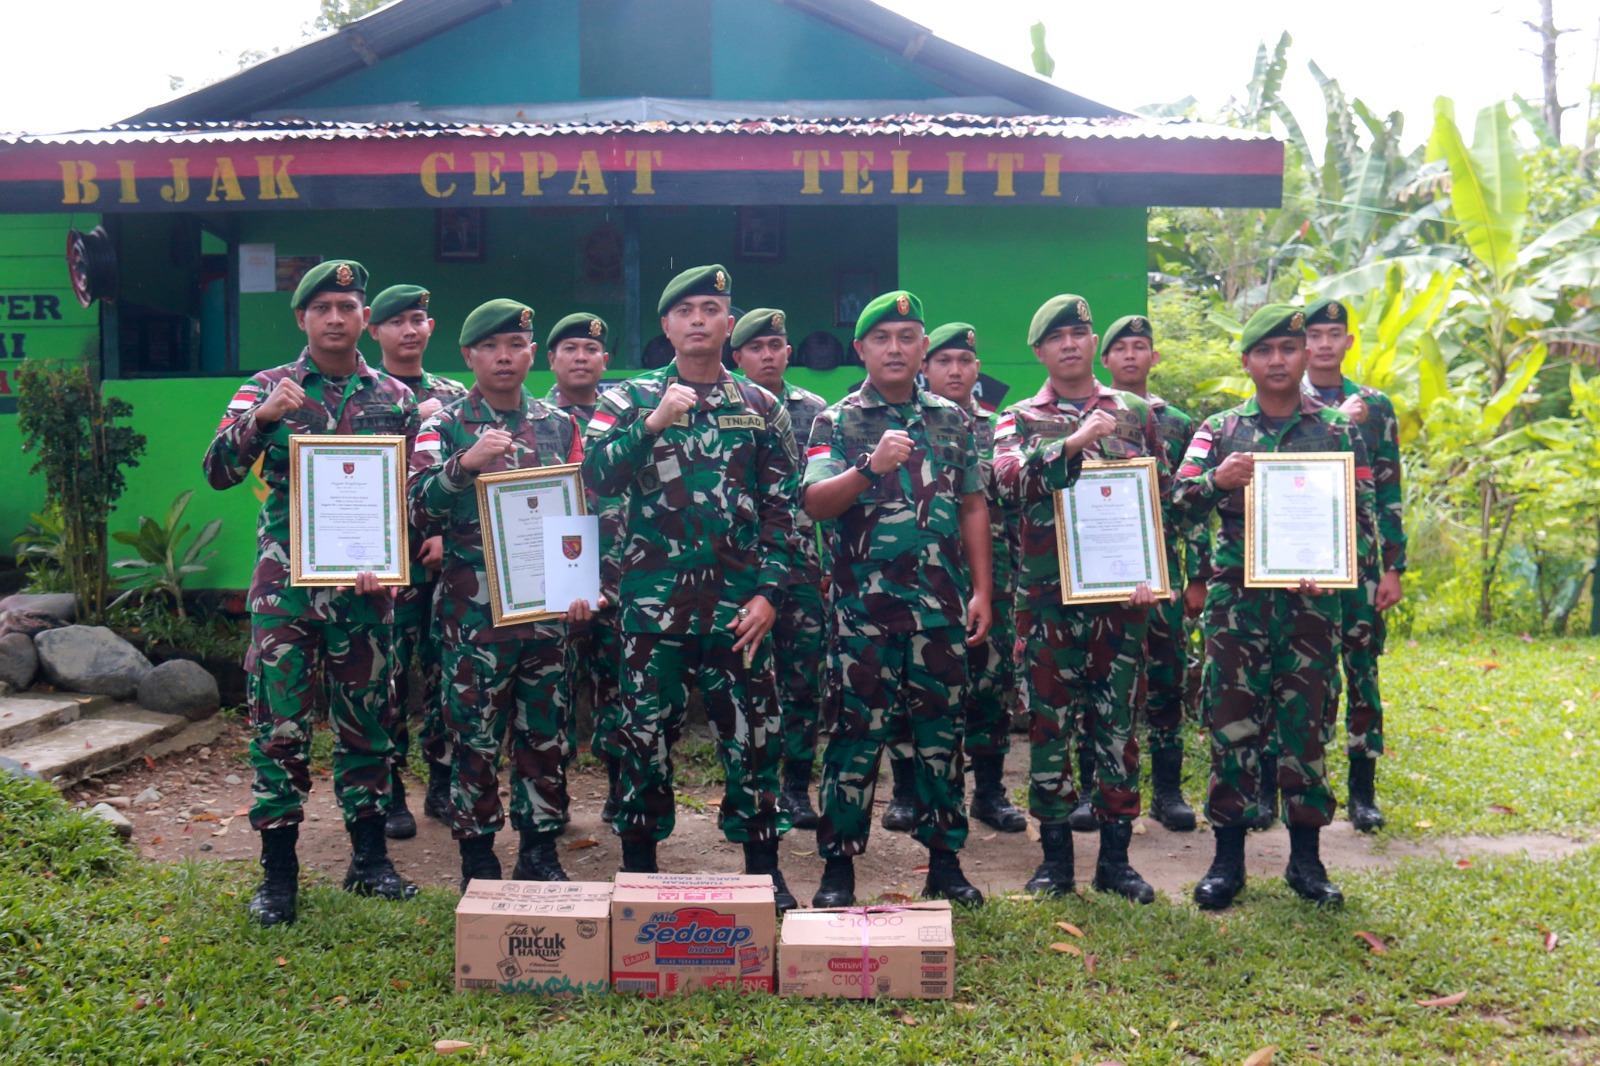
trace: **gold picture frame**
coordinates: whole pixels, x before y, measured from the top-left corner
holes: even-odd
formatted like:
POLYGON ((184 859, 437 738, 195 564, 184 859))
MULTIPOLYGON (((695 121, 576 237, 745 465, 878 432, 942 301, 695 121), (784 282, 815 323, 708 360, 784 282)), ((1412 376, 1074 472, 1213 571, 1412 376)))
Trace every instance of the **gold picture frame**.
POLYGON ((1160 499, 1158 461, 1151 456, 1120 460, 1086 460, 1073 487, 1054 492, 1056 540, 1063 604, 1126 602, 1141 581, 1159 598, 1172 593, 1160 499), (1093 561, 1095 543, 1103 548, 1115 543, 1123 550, 1107 560, 1093 561), (1099 527, 1092 538, 1079 537, 1080 522, 1096 522, 1099 527), (1138 563, 1129 568, 1129 546, 1137 545, 1138 563), (1107 574, 1087 572, 1102 565, 1112 572, 1107 574), (1115 572, 1126 567, 1125 575, 1115 572))
POLYGON ((411 565, 405 500, 406 438, 400 435, 292 435, 289 440, 290 585, 297 587, 352 586, 359 571, 374 571, 381 585, 408 585, 411 565))
POLYGON ((1245 490, 1245 587, 1296 589, 1303 578, 1313 578, 1322 589, 1355 589, 1359 581, 1354 454, 1348 452, 1254 453, 1254 473, 1245 490), (1277 522, 1268 521, 1274 496, 1285 496, 1292 508, 1279 513, 1277 522), (1322 534, 1310 527, 1325 524, 1333 542, 1321 546, 1310 539, 1322 534), (1295 528, 1285 537, 1285 519, 1293 518, 1295 528), (1269 536, 1274 525, 1280 529, 1279 538, 1269 536), (1280 548, 1293 558, 1279 557, 1280 548), (1325 498, 1332 506, 1317 506, 1325 498))
POLYGON ((586 515, 588 506, 578 464, 565 464, 480 474, 475 482, 493 625, 497 627, 554 619, 564 612, 550 610, 542 596, 543 582, 542 529, 536 534, 541 538, 537 550, 532 539, 536 535, 527 513, 541 510, 562 515, 586 515), (524 501, 520 513, 508 505, 517 500, 524 501), (548 509, 551 502, 560 504, 552 511, 548 509), (530 566, 538 571, 536 575, 529 573, 530 566))

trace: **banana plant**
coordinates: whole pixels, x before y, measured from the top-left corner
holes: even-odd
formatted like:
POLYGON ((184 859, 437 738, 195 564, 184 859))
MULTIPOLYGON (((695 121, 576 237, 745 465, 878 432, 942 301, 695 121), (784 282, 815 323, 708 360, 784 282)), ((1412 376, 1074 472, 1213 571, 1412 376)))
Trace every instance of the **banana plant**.
POLYGON ((120 531, 112 534, 113 540, 133 548, 138 557, 119 560, 112 564, 115 569, 130 572, 130 585, 112 605, 120 604, 137 593, 147 599, 152 595, 169 597, 179 619, 186 617, 182 589, 187 578, 206 570, 216 551, 205 551, 221 530, 222 519, 215 519, 203 526, 186 549, 182 544, 192 528, 181 521, 194 490, 187 490, 177 496, 169 508, 164 522, 158 522, 149 515, 141 516, 137 531, 120 531))

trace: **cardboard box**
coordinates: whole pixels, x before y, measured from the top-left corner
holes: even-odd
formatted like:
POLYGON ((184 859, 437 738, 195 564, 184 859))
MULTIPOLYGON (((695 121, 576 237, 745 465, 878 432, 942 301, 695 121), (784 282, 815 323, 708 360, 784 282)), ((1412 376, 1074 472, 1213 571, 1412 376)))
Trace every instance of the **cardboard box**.
POLYGON ((536 882, 473 880, 456 908, 456 991, 485 990, 555 996, 609 991, 609 932, 611 884, 600 882, 536 882))
POLYGON ((868 998, 933 999, 952 998, 955 985, 955 956, 951 910, 948 901, 928 901, 901 905, 791 911, 785 915, 780 944, 781 994, 813 998, 868 998))
POLYGON ((614 991, 654 997, 673 994, 693 988, 733 986, 746 991, 773 991, 776 917, 773 883, 769 876, 698 874, 617 874, 611 901, 612 943, 611 975, 614 991))

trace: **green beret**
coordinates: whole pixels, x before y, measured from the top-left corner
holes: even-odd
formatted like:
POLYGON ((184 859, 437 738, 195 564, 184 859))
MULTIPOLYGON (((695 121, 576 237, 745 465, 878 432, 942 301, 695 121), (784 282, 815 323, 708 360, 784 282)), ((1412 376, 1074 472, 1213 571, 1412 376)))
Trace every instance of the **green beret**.
POLYGON ((1309 305, 1305 311, 1305 327, 1322 324, 1342 325, 1348 328, 1349 322, 1349 310, 1342 302, 1325 297, 1309 305))
POLYGON ((546 356, 550 354, 561 341, 571 338, 589 339, 598 341, 606 349, 609 331, 607 323, 599 316, 583 312, 568 315, 558 321, 552 329, 546 341, 546 356))
POLYGON ((686 298, 697 296, 718 296, 731 297, 732 290, 731 275, 720 263, 692 268, 681 273, 671 280, 663 291, 658 306, 658 315, 665 316, 670 308, 686 298))
POLYGON ((1051 331, 1064 326, 1079 325, 1092 326, 1092 315, 1087 301, 1077 294, 1061 294, 1047 301, 1035 312, 1029 329, 1028 342, 1029 346, 1038 346, 1051 331))
POLYGON ((1279 336, 1304 336, 1305 314, 1300 308, 1289 304, 1275 303, 1263 306, 1252 315, 1244 327, 1240 340, 1240 351, 1246 354, 1255 346, 1266 339, 1279 336))
POLYGON ((943 349, 954 349, 970 351, 976 356, 976 335, 974 327, 964 322, 953 322, 939 326, 929 334, 929 356, 943 349))
POLYGON ((902 322, 924 322, 923 304, 917 296, 905 290, 895 290, 876 297, 863 308, 855 326, 854 339, 861 340, 876 326, 883 323, 902 322))
POLYGON ((1102 362, 1114 343, 1125 336, 1144 336, 1154 346, 1153 330, 1149 319, 1141 315, 1129 315, 1118 319, 1110 325, 1101 340, 1099 355, 1102 362))
POLYGON ((517 301, 502 298, 489 301, 479 306, 468 315, 462 327, 460 338, 461 347, 470 347, 491 336, 502 333, 531 333, 534 312, 530 307, 517 301))
POLYGON ((428 311, 430 294, 427 290, 415 285, 399 284, 385 289, 372 300, 370 322, 375 325, 388 320, 406 311, 415 310, 428 311))
POLYGON ((316 295, 324 291, 365 293, 369 275, 361 264, 352 260, 332 260, 317 265, 306 272, 294 291, 291 303, 293 309, 300 310, 316 295))
POLYGON ((730 341, 732 348, 737 349, 757 337, 773 336, 787 337, 785 312, 779 309, 759 308, 742 315, 735 326, 730 341))

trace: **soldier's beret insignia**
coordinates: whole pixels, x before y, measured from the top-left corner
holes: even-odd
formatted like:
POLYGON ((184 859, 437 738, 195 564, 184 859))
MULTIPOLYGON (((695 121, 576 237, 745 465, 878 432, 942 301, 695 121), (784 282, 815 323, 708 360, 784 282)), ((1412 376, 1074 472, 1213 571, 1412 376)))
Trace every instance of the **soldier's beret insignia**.
POLYGON ((902 294, 896 299, 896 309, 899 314, 904 315, 908 314, 910 310, 910 300, 906 295, 902 294))
POLYGON ((337 285, 346 287, 352 285, 354 278, 354 274, 351 268, 348 264, 342 263, 336 268, 335 279, 337 285))
POLYGON ((521 313, 519 319, 519 324, 520 328, 525 330, 530 328, 533 316, 531 309, 524 308, 521 313))
POLYGON ((968 349, 975 349, 975 330, 970 329, 966 331, 966 338, 968 349))
POLYGON ((419 309, 427 310, 431 294, 425 291, 417 297, 416 304, 419 309))
POLYGON ((599 338, 603 332, 603 325, 599 319, 591 319, 589 325, 588 332, 591 338, 599 338))
POLYGON ((1341 305, 1336 302, 1328 305, 1325 310, 1325 316, 1331 320, 1338 320, 1341 310, 1341 305))
POLYGON ((1289 329, 1292 331, 1299 331, 1303 328, 1304 322, 1304 313, 1296 311, 1289 321, 1289 329))
POLYGON ((1144 318, 1136 316, 1129 324, 1128 328, 1131 333, 1138 334, 1145 334, 1148 330, 1148 323, 1144 318))
POLYGON ((1079 300, 1076 305, 1075 310, 1077 317, 1083 321, 1088 321, 1090 314, 1089 308, 1085 300, 1079 300))
POLYGON ((725 291, 727 287, 727 280, 726 275, 723 271, 719 270, 715 273, 714 284, 716 291, 721 292, 725 291))
POLYGON ((770 319, 770 328, 774 330, 784 330, 785 317, 783 312, 780 311, 773 314, 770 319))

